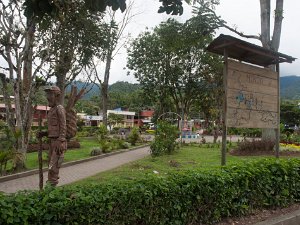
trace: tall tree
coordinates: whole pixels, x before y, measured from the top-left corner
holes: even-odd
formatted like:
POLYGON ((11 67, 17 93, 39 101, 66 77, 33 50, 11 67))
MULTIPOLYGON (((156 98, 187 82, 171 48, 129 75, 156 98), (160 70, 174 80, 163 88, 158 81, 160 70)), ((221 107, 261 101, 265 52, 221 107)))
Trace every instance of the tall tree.
MULTIPOLYGON (((69 3, 69 7, 67 11, 59 11, 57 17, 53 18, 49 15, 45 15, 42 30, 44 43, 50 43, 50 47, 51 61, 49 61, 49 69, 48 73, 56 77, 57 85, 64 93, 65 87, 77 77, 83 70, 83 69, 91 64, 94 57, 103 58, 105 57, 104 49, 106 49, 109 43, 107 35, 106 35, 109 30, 109 25, 104 22, 103 19, 104 13, 93 12, 93 13, 86 9, 85 4, 80 1, 74 1, 73 4, 69 3)), ((64 94, 61 97, 61 104, 63 104, 64 98, 64 94)))
POLYGON ((30 131, 34 109, 33 103, 35 98, 35 94, 39 86, 44 84, 44 82, 48 77, 41 77, 40 70, 44 64, 49 58, 48 51, 48 47, 39 45, 41 41, 38 30, 38 25, 33 17, 25 19, 23 15, 22 1, 0 1, 0 56, 6 63, 3 69, 8 72, 1 74, 1 80, 4 88, 2 90, 5 100, 7 116, 7 123, 11 132, 17 139, 14 147, 21 157, 16 158, 15 169, 22 169, 24 166, 25 155, 27 148, 29 139, 30 131), (8 83, 13 87, 14 99, 13 103, 9 98, 8 83))
MULTIPOLYGON (((260 6, 260 15, 261 25, 260 29, 261 31, 260 35, 255 35, 247 34, 227 25, 226 21, 222 20, 220 16, 217 16, 213 8, 211 8, 208 1, 202 0, 198 0, 201 7, 197 9, 198 13, 201 13, 203 9, 209 12, 210 17, 215 21, 214 29, 221 27, 224 27, 233 32, 241 36, 241 37, 257 39, 257 40, 261 41, 263 47, 274 51, 278 51, 280 44, 281 30, 282 26, 283 14, 284 10, 283 9, 283 0, 276 0, 276 3, 274 11, 274 19, 273 30, 272 32, 271 17, 272 13, 271 8, 271 0, 259 0, 260 6)), ((275 129, 263 129, 262 136, 263 139, 275 139, 275 129)), ((273 66, 273 71, 276 68, 273 66)))
POLYGON ((114 56, 117 54, 121 47, 125 45, 128 37, 126 37, 124 42, 124 33, 127 26, 131 21, 134 16, 132 10, 134 2, 130 1, 125 11, 122 15, 121 19, 118 23, 116 16, 117 11, 112 11, 108 10, 107 14, 108 18, 108 22, 109 26, 107 34, 108 44, 104 60, 105 68, 104 72, 103 79, 99 72, 95 71, 96 79, 99 84, 100 82, 101 90, 101 97, 102 103, 101 105, 103 117, 103 122, 104 126, 107 126, 107 118, 108 102, 109 98, 108 91, 110 74, 111 66, 114 56))
POLYGON ((153 99, 160 103, 162 109, 161 113, 164 113, 163 107, 167 105, 166 100, 170 97, 176 108, 177 113, 187 115, 193 101, 200 98, 203 92, 207 91, 215 77, 221 77, 220 64, 220 59, 204 51, 205 46, 212 40, 212 31, 209 20, 203 17, 200 21, 199 17, 195 17, 182 24, 172 19, 170 19, 156 27, 153 32, 147 31, 139 36, 131 45, 128 51, 128 68, 134 71, 134 74, 141 84, 146 93, 153 99))

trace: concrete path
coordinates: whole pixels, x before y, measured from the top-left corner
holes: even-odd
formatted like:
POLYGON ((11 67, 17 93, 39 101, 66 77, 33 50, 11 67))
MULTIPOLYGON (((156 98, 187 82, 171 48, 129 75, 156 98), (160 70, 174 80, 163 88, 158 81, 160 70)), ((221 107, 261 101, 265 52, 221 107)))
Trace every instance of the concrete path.
MULTIPOLYGON (((98 159, 66 167, 60 168, 60 176, 59 185, 63 185, 71 183, 77 181, 104 171, 112 169, 133 161, 143 158, 148 155, 150 150, 149 146, 134 150, 98 159)), ((12 193, 23 190, 38 190, 39 178, 39 174, 32 175, 3 182, 0 183, 0 191, 7 193, 12 193)), ((44 174, 44 181, 47 180, 47 171, 44 174)))

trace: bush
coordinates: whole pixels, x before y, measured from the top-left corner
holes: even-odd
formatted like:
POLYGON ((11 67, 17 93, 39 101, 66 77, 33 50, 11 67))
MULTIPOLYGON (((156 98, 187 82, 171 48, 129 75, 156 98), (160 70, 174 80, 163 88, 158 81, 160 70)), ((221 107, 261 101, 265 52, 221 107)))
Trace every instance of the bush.
POLYGON ((235 149, 236 151, 247 152, 270 152, 274 150, 275 142, 270 140, 255 140, 249 141, 245 140, 245 141, 238 143, 238 145, 236 149, 235 149))
POLYGON ((282 207, 300 200, 300 159, 286 160, 265 159, 254 162, 225 167, 218 171, 188 171, 170 174, 167 178, 156 175, 148 175, 143 179, 128 181, 114 181, 97 185, 90 185, 82 187, 66 187, 33 192, 18 193, 13 195, 0 195, 0 224, 33 224, 103 224, 107 225, 144 224, 150 225, 163 224, 212 224, 224 217, 245 215, 255 209, 282 207))
POLYGON ((99 141, 100 147, 103 153, 107 153, 111 152, 110 145, 110 143, 106 140, 101 140, 99 141))
POLYGON ((103 140, 108 138, 108 132, 107 128, 103 125, 100 125, 98 128, 96 134, 97 132, 97 136, 98 140, 103 140))
POLYGON ((90 154, 90 156, 95 156, 103 154, 103 153, 102 149, 98 148, 93 148, 90 154))
POLYGON ((150 151, 152 156, 154 157, 165 154, 170 154, 174 152, 176 148, 177 144, 176 142, 177 136, 177 128, 166 122, 160 122, 156 131, 156 132, 154 140, 150 146, 150 151))
POLYGON ((131 130, 131 132, 129 134, 127 139, 130 144, 134 146, 135 146, 136 142, 140 139, 139 130, 137 127, 133 127, 131 130))

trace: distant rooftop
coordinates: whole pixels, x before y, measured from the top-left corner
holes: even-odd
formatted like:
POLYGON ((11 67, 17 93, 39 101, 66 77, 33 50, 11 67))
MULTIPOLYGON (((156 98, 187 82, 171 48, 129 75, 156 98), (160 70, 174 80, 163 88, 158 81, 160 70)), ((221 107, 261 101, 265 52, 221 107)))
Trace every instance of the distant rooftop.
POLYGON ((296 58, 277 52, 276 52, 248 42, 242 40, 228 35, 221 34, 220 36, 213 40, 207 48, 208 51, 216 54, 223 55, 226 48, 228 57, 253 64, 259 65, 264 67, 270 65, 285 62, 292 63, 296 58))

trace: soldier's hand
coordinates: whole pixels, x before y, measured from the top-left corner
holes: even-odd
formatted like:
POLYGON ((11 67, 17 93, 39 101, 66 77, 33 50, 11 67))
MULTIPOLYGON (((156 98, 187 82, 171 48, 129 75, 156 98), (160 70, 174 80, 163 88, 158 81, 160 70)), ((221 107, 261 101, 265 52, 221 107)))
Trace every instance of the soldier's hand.
POLYGON ((67 148, 67 143, 68 142, 64 141, 57 140, 55 144, 55 150, 57 155, 61 155, 67 148))

